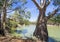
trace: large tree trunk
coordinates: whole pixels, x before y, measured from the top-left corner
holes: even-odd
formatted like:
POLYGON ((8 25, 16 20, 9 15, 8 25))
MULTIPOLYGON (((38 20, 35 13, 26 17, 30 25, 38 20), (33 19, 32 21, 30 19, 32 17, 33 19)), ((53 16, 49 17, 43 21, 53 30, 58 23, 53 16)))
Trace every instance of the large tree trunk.
POLYGON ((0 29, 1 27, 1 12, 0 14, 0 29))
POLYGON ((2 26, 4 33, 5 37, 6 36, 8 35, 8 32, 5 27, 6 27, 6 14, 7 16, 6 11, 6 6, 7 2, 6 4, 7 0, 4 0, 3 8, 3 12, 2 21, 2 26))
POLYGON ((36 0, 32 0, 35 4, 39 10, 40 13, 38 19, 37 23, 36 28, 33 35, 37 37, 39 40, 36 42, 48 42, 48 34, 47 27, 47 23, 48 19, 49 19, 55 15, 58 11, 60 7, 60 6, 51 13, 48 13, 51 15, 45 16, 45 13, 48 5, 50 4, 50 0, 48 0, 48 2, 45 1, 47 0, 40 0, 40 4, 38 4, 36 0))
POLYGON ((37 23, 36 28, 33 35, 37 37, 38 39, 39 40, 41 41, 39 42, 48 42, 48 36, 47 25, 47 21, 45 17, 45 10, 43 9, 41 9, 40 12, 37 23))
POLYGON ((1 15, 1 12, 0 15, 0 35, 4 36, 4 31, 2 27, 1 15))

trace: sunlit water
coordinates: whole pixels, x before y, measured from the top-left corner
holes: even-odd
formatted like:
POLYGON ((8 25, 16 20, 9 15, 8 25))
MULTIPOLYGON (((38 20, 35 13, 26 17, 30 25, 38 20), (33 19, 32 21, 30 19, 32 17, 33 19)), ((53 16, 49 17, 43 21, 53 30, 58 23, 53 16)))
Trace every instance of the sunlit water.
POLYGON ((18 34, 22 34, 22 37, 32 37, 33 35, 33 33, 35 29, 36 25, 26 25, 28 26, 24 26, 21 28, 17 28, 16 33, 18 34))
MULTIPOLYGON (((28 26, 24 26, 21 28, 17 28, 16 34, 17 33, 18 34, 22 34, 22 36, 25 40, 27 36, 29 38, 33 37, 33 33, 36 27, 36 25, 26 25, 28 26)), ((56 41, 50 37, 49 38, 49 42, 58 42, 56 41)))

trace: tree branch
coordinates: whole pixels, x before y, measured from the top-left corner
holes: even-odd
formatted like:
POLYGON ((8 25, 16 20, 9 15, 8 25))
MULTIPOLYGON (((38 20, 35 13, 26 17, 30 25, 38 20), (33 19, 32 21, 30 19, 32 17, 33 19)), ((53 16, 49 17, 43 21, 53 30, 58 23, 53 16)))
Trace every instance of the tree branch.
POLYGON ((31 0, 34 2, 38 9, 41 9, 37 2, 35 0, 31 0))
POLYGON ((47 7, 50 3, 50 0, 48 0, 48 1, 45 6, 47 7))
POLYGON ((48 17, 47 15, 47 19, 50 19, 52 17, 58 12, 59 8, 59 7, 53 11, 48 17))
POLYGON ((46 4, 46 0, 40 0, 40 7, 43 8, 44 8, 46 4))
POLYGON ((11 12, 19 9, 19 7, 17 7, 13 9, 7 9, 11 11, 6 12, 9 13, 11 12))
POLYGON ((15 9, 12 10, 6 13, 8 13, 13 12, 15 9))

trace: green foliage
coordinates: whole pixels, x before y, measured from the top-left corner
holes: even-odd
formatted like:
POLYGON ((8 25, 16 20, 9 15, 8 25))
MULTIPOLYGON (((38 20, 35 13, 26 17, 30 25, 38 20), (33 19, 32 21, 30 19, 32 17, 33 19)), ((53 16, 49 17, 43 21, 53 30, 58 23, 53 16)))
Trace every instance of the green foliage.
MULTIPOLYGON (((13 11, 16 10, 23 8, 21 7, 23 6, 28 2, 25 0, 6 0, 7 8, 6 6, 7 10, 11 10, 9 11, 7 12, 9 13, 13 11), (20 4, 20 5, 14 8, 13 7, 14 5, 18 5, 19 2, 20 4)), ((0 0, 0 10, 2 8, 4 4, 3 4, 5 0, 0 0)))
POLYGON ((31 24, 30 23, 30 21, 28 20, 24 20, 24 24, 27 25, 31 24))
POLYGON ((28 10, 25 14, 26 20, 28 17, 28 20, 31 16, 30 10, 29 12, 28 10))
POLYGON ((8 19, 7 22, 7 26, 9 26, 9 28, 15 27, 14 28, 17 26, 18 22, 11 20, 13 19, 8 19))
POLYGON ((24 14, 19 14, 19 11, 15 11, 13 15, 12 15, 9 17, 13 19, 13 21, 15 21, 22 25, 23 24, 29 24, 28 18, 29 20, 30 16, 30 12, 28 12, 24 14))
POLYGON ((60 14, 57 15, 50 19, 51 21, 57 24, 57 23, 60 24, 60 14))
POLYGON ((6 27, 10 28, 9 29, 10 33, 14 33, 14 29, 11 28, 15 28, 16 29, 18 25, 18 24, 23 25, 23 24, 28 25, 31 23, 27 20, 29 19, 25 19, 27 18, 25 17, 30 18, 26 16, 30 15, 29 14, 23 15, 25 14, 19 14, 19 12, 17 11, 15 11, 14 14, 10 15, 10 17, 5 20, 7 20, 6 24, 7 22, 6 27), (23 16, 24 16, 24 17, 23 18, 23 16))
POLYGON ((16 29, 18 22, 14 21, 13 20, 8 18, 6 24, 6 28, 8 29, 9 33, 14 33, 14 30, 11 28, 15 28, 16 29))
MULTIPOLYGON (((25 18, 30 18, 30 13, 28 11, 27 14, 25 14, 25 7, 22 8, 22 6, 24 6, 24 4, 26 4, 26 0, 7 0, 6 4, 8 5, 6 7, 7 10, 10 10, 6 12, 6 13, 8 12, 9 14, 10 12, 15 11, 15 13, 13 15, 11 15, 11 17, 7 18, 6 20, 8 21, 6 22, 6 28, 9 28, 7 29, 8 31, 12 32, 13 34, 14 30, 12 30, 12 28, 16 28, 19 23, 22 23, 22 22, 26 24, 28 24, 28 20, 25 20, 25 22, 24 21, 25 18), (18 4, 17 3, 20 3, 20 5, 16 7, 13 6, 18 4), (9 29, 9 30, 8 29, 9 29)), ((0 0, 0 10, 3 7, 4 4, 3 4, 5 0, 0 0)))
POLYGON ((10 23, 11 27, 16 27, 18 23, 19 22, 11 21, 10 19, 10 23))
POLYGON ((60 5, 60 0, 53 0, 53 3, 55 6, 60 5))

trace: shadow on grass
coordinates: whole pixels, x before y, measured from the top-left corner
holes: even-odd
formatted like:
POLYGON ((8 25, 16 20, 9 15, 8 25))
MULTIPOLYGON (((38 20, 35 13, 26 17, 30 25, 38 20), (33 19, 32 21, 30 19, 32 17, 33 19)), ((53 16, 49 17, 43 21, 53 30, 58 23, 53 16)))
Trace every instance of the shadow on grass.
POLYGON ((49 42, 60 42, 60 41, 58 41, 53 38, 49 37, 49 42))

